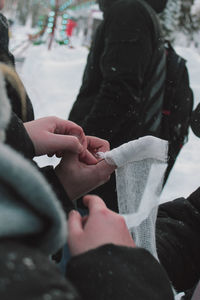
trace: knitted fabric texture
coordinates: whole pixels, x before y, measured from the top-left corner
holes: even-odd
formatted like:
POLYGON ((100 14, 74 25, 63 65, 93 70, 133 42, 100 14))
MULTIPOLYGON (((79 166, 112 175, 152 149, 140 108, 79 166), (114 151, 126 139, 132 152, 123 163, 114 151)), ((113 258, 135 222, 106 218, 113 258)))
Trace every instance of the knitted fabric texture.
POLYGON ((132 141, 110 151, 99 155, 109 163, 117 166, 116 172, 116 176, 118 200, 119 213, 123 215, 126 221, 126 223, 132 235, 137 246, 142 247, 148 250, 157 258, 155 239, 155 225, 160 194, 162 189, 162 183, 167 164, 168 142, 152 136, 146 136, 133 141, 132 141))

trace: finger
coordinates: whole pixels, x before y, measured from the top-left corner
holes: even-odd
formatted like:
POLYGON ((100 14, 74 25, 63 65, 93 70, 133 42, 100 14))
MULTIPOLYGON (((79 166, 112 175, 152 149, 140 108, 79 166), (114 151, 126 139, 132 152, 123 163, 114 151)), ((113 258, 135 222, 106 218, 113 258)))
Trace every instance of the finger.
POLYGON ((99 180, 100 183, 101 181, 101 185, 102 184, 109 180, 110 176, 114 171, 116 168, 116 166, 115 165, 111 165, 106 162, 105 160, 102 160, 95 165, 94 174, 95 177, 95 174, 98 174, 99 180))
POLYGON ((96 212, 99 210, 106 208, 106 206, 103 200, 99 197, 95 195, 87 195, 83 197, 83 202, 86 207, 88 207, 89 211, 89 214, 96 212))
POLYGON ((87 149, 87 140, 85 135, 81 127, 79 127, 81 128, 77 130, 77 128, 73 128, 75 127, 71 128, 68 134, 71 135, 75 136, 77 137, 84 148, 85 149, 87 149))
POLYGON ((100 151, 105 152, 110 150, 110 146, 109 142, 103 139, 97 138, 99 137, 90 136, 86 136, 88 143, 88 148, 91 152, 94 151, 96 152, 100 151))
POLYGON ((49 148, 51 153, 54 152, 54 153, 59 152, 57 153, 64 151, 70 151, 76 153, 80 153, 83 151, 83 147, 79 141, 77 137, 73 136, 64 135, 49 133, 48 134, 49 148))
POLYGON ((56 123, 56 133, 58 134, 73 135, 77 137, 82 145, 83 145, 85 149, 87 146, 87 140, 83 130, 80 126, 73 122, 68 120, 64 120, 57 118, 56 123))
POLYGON ((82 218, 79 212, 74 210, 73 210, 69 213, 68 222, 68 237, 70 238, 71 236, 80 235, 78 234, 82 233, 83 229, 82 222, 82 218))
POLYGON ((83 151, 80 155, 79 157, 80 161, 88 165, 92 165, 97 164, 98 160, 92 153, 87 150, 85 151, 83 151))

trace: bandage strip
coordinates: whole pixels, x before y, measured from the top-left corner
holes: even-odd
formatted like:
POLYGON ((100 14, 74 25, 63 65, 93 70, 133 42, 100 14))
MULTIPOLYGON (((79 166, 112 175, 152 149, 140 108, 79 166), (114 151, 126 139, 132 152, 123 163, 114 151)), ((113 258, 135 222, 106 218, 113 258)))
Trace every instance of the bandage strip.
POLYGON ((146 136, 122 145, 121 146, 103 154, 100 153, 101 157, 105 159, 109 164, 117 165, 116 174, 116 180, 117 188, 119 213, 123 215, 126 221, 127 226, 132 234, 137 246, 142 247, 148 250, 157 258, 155 239, 155 225, 157 214, 157 209, 162 188, 163 179, 167 164, 168 142, 164 140, 151 136, 146 136))

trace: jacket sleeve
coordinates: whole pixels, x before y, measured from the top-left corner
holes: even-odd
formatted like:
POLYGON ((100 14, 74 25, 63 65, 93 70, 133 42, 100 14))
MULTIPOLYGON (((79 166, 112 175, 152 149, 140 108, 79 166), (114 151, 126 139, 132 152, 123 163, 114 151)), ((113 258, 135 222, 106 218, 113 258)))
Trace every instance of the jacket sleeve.
POLYGON ((155 300, 168 300, 173 299, 173 296, 169 281, 165 272, 156 260, 152 256, 150 253, 143 249, 137 248, 132 248, 116 246, 109 244, 111 245, 106 245, 72 258, 67 267, 67 277, 77 288, 83 300, 93 299, 98 300, 112 300, 110 299, 120 300, 124 299, 129 300, 137 299, 144 300, 154 299, 155 300))
POLYGON ((94 98, 92 108, 81 124, 87 134, 91 135, 95 135, 110 141, 114 138, 115 134, 119 132, 125 121, 130 119, 133 127, 137 133, 139 124, 138 119, 138 114, 141 108, 143 82, 146 70, 151 58, 153 49, 152 24, 150 17, 141 7, 138 7, 137 1, 128 1, 122 2, 118 1, 116 5, 113 5, 105 19, 105 25, 104 47, 99 61, 102 77, 101 83, 98 94, 94 98))
POLYGON ((6 131, 6 139, 5 143, 9 145, 17 151, 21 153, 25 158, 31 159, 35 156, 35 152, 33 144, 20 118, 13 112, 12 113, 11 118, 6 131))
POLYGON ((200 277, 200 261, 199 257, 200 249, 200 188, 199 188, 186 199, 182 198, 177 199, 172 202, 166 203, 160 206, 157 221, 156 237, 157 239, 157 249, 159 258, 161 263, 167 272, 169 277, 177 291, 184 291, 193 287, 198 281, 200 277))

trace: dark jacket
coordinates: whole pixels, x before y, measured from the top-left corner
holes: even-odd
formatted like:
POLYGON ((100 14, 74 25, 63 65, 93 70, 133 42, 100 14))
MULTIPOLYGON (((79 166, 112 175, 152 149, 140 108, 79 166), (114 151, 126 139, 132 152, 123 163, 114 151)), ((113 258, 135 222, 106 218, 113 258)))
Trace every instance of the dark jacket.
MULTIPOLYGON (((165 57, 163 41, 159 23, 154 10, 145 1, 131 0, 104 0, 99 4, 104 13, 104 19, 98 28, 91 47, 86 66, 80 91, 68 118, 82 126, 86 134, 100 137, 109 141, 112 149, 124 143, 145 135, 150 135, 159 136, 163 98, 165 75, 165 57)), ((115 188, 115 181, 113 175, 111 181, 96 191, 105 200, 108 207, 117 210, 115 188)))
POLYGON ((177 291, 182 292, 192 289, 198 282, 200 278, 200 204, 200 187, 195 192, 190 195, 187 199, 181 198, 175 200, 164 204, 160 206, 157 221, 157 229, 156 233, 157 241, 157 250, 160 261, 167 272, 172 283, 177 291))
POLYGON ((66 278, 61 275, 55 264, 50 261, 41 251, 35 248, 16 240, 5 240, 0 242, 0 298, 3 300, 12 300, 16 298, 22 300, 49 300, 89 300, 93 299, 98 300, 120 300, 124 299, 129 300, 174 300, 170 285, 165 273, 155 259, 144 249, 133 249, 107 245, 75 257, 69 263, 66 278))

